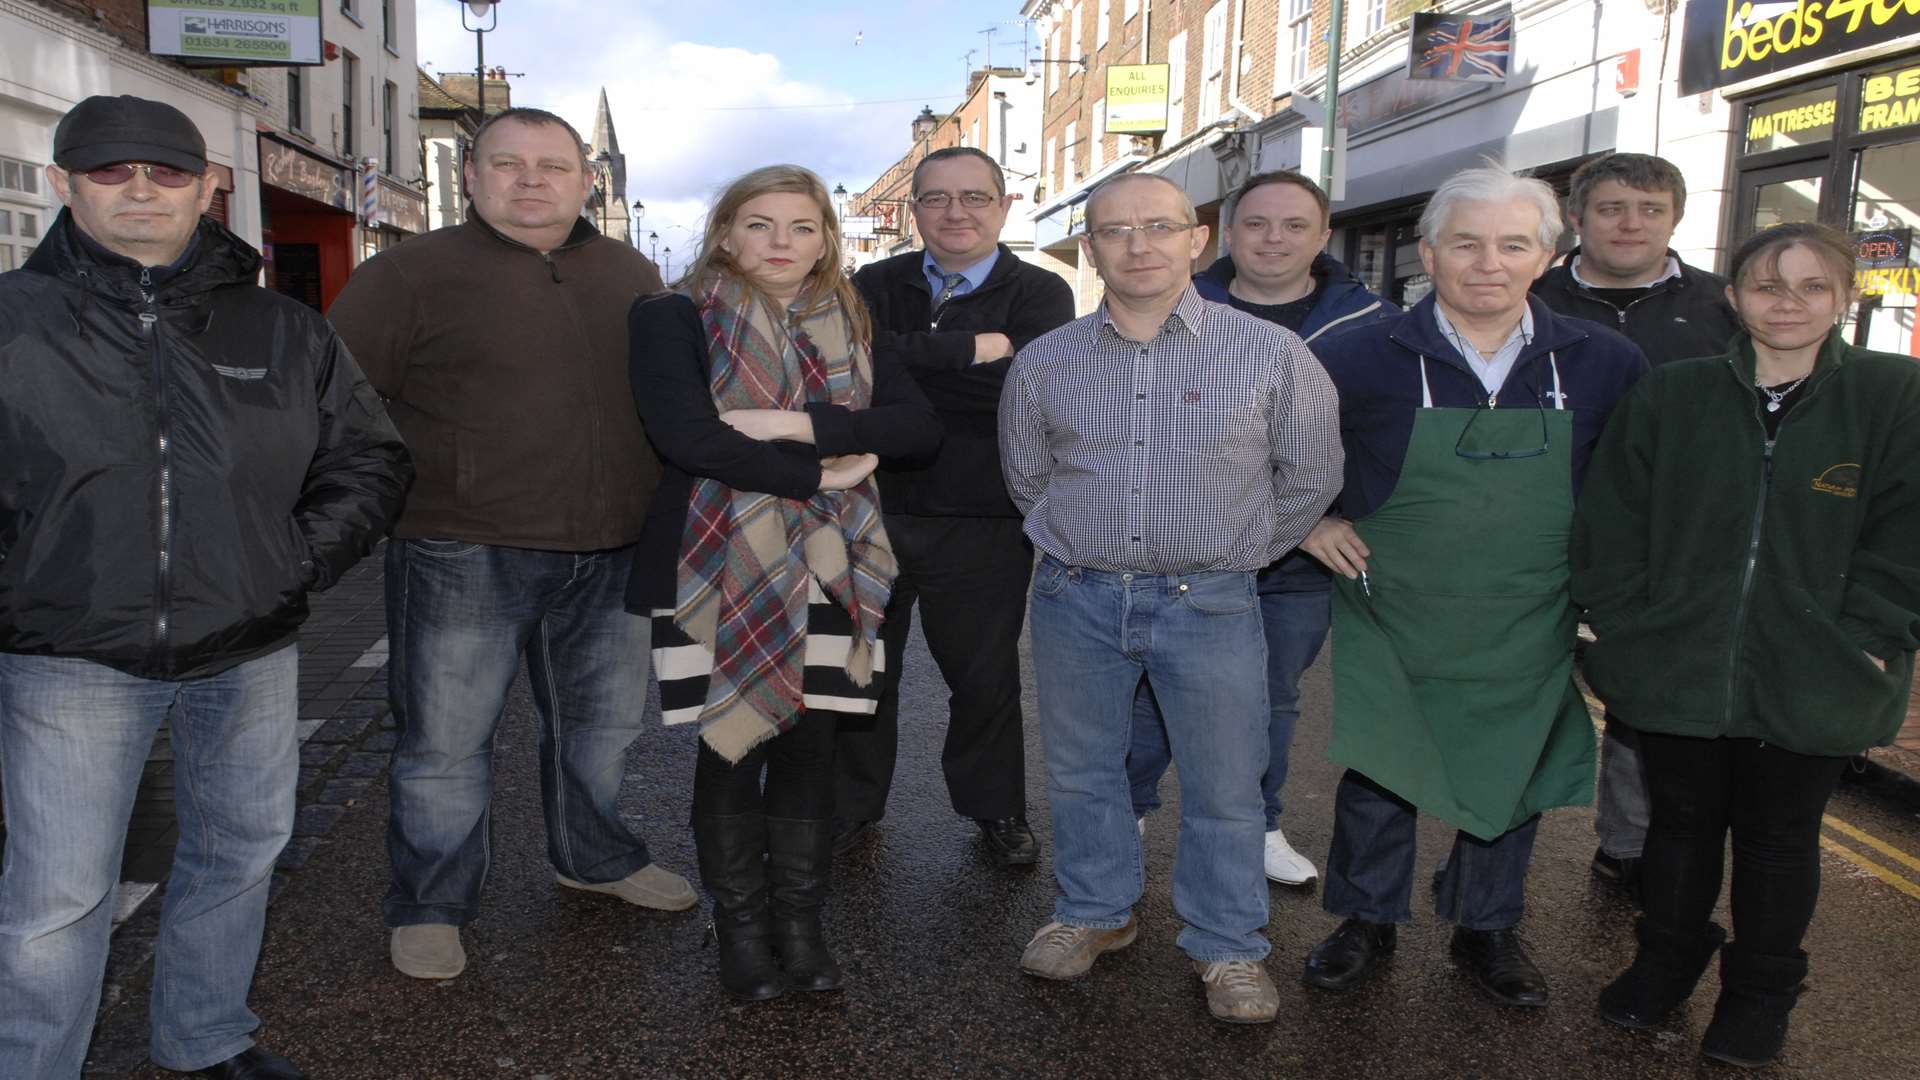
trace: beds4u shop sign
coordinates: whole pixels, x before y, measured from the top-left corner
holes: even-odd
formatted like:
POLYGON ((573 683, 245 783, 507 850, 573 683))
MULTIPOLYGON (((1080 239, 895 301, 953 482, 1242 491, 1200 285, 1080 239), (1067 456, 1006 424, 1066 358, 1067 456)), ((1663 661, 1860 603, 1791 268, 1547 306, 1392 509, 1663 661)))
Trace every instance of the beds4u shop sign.
POLYGON ((298 65, 321 64, 320 0, 148 0, 148 26, 151 52, 188 61, 237 65, 280 64, 298 65))
POLYGON ((1693 94, 1888 41, 1912 38, 1920 32, 1920 0, 1777 0, 1757 3, 1750 0, 1688 0, 1683 35, 1680 92, 1693 94))

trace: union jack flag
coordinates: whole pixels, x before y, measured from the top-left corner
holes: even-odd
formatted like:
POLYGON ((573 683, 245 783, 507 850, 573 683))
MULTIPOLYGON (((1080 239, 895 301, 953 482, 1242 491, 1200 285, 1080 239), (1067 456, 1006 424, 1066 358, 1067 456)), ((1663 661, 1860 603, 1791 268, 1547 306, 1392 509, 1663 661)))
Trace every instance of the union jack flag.
POLYGON ((1510 9, 1475 15, 1445 15, 1437 13, 1415 13, 1412 37, 1413 48, 1410 78, 1475 81, 1505 81, 1512 54, 1513 22, 1510 9))

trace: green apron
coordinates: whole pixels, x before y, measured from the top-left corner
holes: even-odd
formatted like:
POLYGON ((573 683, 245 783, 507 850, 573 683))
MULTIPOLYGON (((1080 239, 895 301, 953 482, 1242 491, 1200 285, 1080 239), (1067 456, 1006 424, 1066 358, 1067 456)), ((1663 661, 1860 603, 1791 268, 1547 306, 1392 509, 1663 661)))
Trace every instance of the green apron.
POLYGON ((1387 502, 1353 526, 1371 551, 1365 583, 1336 575, 1333 602, 1334 716, 1330 757, 1467 833, 1491 841, 1549 807, 1589 803, 1594 779, 1594 732, 1572 674, 1576 618, 1569 594, 1568 542, 1572 516, 1572 413, 1564 409, 1557 359, 1551 355, 1555 408, 1433 408, 1424 356, 1421 360, 1423 396, 1399 479, 1387 502))

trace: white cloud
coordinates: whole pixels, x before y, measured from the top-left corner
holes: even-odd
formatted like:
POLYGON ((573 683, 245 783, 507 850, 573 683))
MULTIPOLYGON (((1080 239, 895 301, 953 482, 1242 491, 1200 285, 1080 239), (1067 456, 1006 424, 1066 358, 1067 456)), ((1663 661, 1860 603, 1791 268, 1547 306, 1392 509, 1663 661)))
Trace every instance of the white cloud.
MULTIPOLYGON (((487 65, 523 74, 512 80, 514 104, 550 108, 590 135, 600 88, 604 86, 628 167, 629 197, 647 204, 641 237, 652 230, 692 247, 706 204, 720 185, 751 168, 782 161, 804 165, 820 173, 829 185, 857 182, 876 173, 897 155, 905 137, 876 138, 871 130, 873 111, 850 106, 846 92, 786 77, 778 55, 673 38, 643 14, 626 14, 611 33, 601 4, 551 0, 532 17, 531 6, 501 5, 498 30, 486 35, 487 65), (582 27, 599 30, 583 37, 582 27)), ((462 31, 452 4, 419 7, 419 55, 431 72, 471 70, 475 36, 462 31)))

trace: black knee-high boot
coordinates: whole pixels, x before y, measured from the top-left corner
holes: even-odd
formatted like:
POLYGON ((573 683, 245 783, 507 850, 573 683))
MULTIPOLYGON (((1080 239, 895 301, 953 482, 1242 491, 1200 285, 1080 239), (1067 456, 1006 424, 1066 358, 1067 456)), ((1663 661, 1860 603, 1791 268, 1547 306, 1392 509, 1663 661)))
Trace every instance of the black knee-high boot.
POLYGON ((726 815, 695 814, 693 821, 698 860, 703 883, 713 898, 713 928, 718 945, 721 984, 727 993, 742 1000, 759 1001, 779 997, 790 985, 775 959, 770 946, 772 929, 768 899, 766 856, 769 824, 761 813, 726 815))
POLYGON ((778 954, 793 989, 812 991, 838 990, 842 985, 842 972, 823 940, 820 915, 828 889, 832 856, 833 830, 831 820, 766 818, 768 857, 767 874, 771 896, 773 950, 778 954))
POLYGON ((1676 932, 1657 926, 1645 916, 1635 925, 1639 946, 1631 966, 1599 993, 1599 1012, 1605 1020, 1637 1031, 1661 1024, 1677 1006, 1691 996, 1703 972, 1726 940, 1724 928, 1710 922, 1703 930, 1690 933, 1676 932))
POLYGON ((1807 953, 1796 949, 1791 955, 1767 955, 1741 948, 1738 938, 1722 951, 1722 990, 1712 1019, 1702 1040, 1703 1055, 1728 1064, 1749 1068, 1767 1065, 1777 1058, 1785 1043, 1789 1016, 1801 992, 1808 969, 1807 953))

